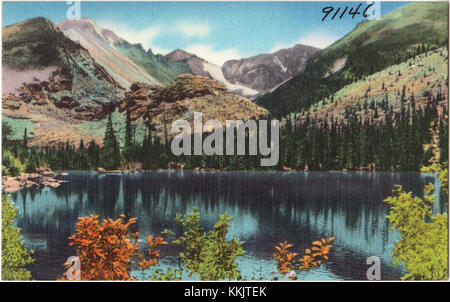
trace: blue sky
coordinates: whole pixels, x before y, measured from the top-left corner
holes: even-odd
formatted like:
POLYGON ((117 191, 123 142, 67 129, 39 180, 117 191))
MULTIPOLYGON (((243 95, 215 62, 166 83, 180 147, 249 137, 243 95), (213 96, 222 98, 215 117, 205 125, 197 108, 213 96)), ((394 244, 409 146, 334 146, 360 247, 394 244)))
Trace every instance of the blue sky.
MULTIPOLYGON (((328 6, 341 7, 341 11, 347 6, 356 6, 360 3, 365 7, 367 2, 363 2, 81 2, 81 17, 91 19, 100 26, 111 29, 120 36, 133 43, 141 43, 146 48, 151 48, 155 52, 164 54, 178 48, 192 52, 216 64, 222 64, 225 60, 272 52, 278 49, 292 46, 297 43, 301 43, 323 48, 348 33, 364 18, 359 15, 353 19, 349 14, 340 19, 331 20, 331 15, 322 23, 322 8, 328 6)), ((57 23, 65 19, 67 10, 70 5, 65 2, 34 2, 3 2, 2 13, 3 26, 19 22, 32 17, 43 16, 57 23)), ((381 2, 381 15, 408 3, 409 2, 381 2)))

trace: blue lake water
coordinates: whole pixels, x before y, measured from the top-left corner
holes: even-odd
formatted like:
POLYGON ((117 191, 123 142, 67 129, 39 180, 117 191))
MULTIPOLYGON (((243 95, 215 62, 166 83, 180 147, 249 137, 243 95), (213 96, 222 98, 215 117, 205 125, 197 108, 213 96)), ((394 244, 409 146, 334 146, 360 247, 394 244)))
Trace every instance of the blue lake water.
MULTIPOLYGON (((393 185, 398 184, 419 196, 423 196, 423 186, 429 182, 439 185, 435 176, 416 173, 324 172, 221 172, 173 171, 155 171, 129 175, 117 174, 101 174, 90 172, 74 172, 59 177, 69 181, 54 189, 25 189, 11 194, 19 213, 16 223, 21 229, 27 247, 34 250, 35 263, 30 266, 33 278, 43 280, 54 280, 62 275, 64 261, 75 253, 74 247, 69 247, 69 236, 73 234, 78 217, 96 214, 103 218, 116 218, 122 213, 129 217, 137 217, 138 221, 134 229, 142 235, 142 247, 148 234, 157 235, 166 228, 180 234, 181 230, 174 220, 176 213, 186 213, 196 207, 201 211, 203 225, 208 228, 212 227, 220 215, 226 212, 233 217, 228 238, 239 238, 244 244, 246 255, 238 259, 238 266, 244 278, 272 279, 276 268, 276 263, 271 256, 274 251, 274 245, 286 240, 294 245, 293 250, 302 255, 305 248, 309 248, 312 241, 325 237, 335 237, 336 241, 330 256, 330 262, 323 267, 298 274, 299 280, 339 280, 352 279, 365 280, 368 267, 367 257, 378 256, 381 260, 381 276, 383 280, 397 280, 405 273, 402 267, 393 265, 390 256, 398 234, 392 232, 385 218, 389 208, 381 201, 389 196, 393 185)), ((162 248, 161 268, 177 267, 177 248, 170 245, 162 248)), ((447 202, 437 199, 435 210, 440 213, 447 211, 447 202)), ((144 279, 150 272, 133 271, 134 275, 144 279)))

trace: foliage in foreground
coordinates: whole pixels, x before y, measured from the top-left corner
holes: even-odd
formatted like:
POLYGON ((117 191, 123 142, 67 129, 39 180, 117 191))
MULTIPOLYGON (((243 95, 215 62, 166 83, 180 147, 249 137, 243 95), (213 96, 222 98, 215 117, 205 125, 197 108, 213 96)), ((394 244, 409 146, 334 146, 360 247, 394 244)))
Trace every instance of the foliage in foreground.
MULTIPOLYGON (((88 217, 80 217, 76 227, 76 233, 70 237, 70 246, 76 246, 77 255, 81 263, 81 280, 135 280, 131 275, 131 265, 137 258, 139 267, 143 270, 157 265, 160 257, 160 251, 155 248, 167 244, 162 237, 147 236, 149 260, 139 250, 138 239, 139 233, 130 233, 130 226, 136 223, 137 219, 133 217, 126 222, 122 220, 126 217, 122 214, 119 219, 115 220, 109 218, 100 223, 97 216, 92 215, 88 217)), ((201 218, 198 209, 194 207, 193 212, 182 215, 176 214, 176 220, 183 228, 183 234, 171 242, 183 248, 179 254, 180 270, 170 269, 165 271, 156 267, 149 279, 156 280, 181 280, 184 273, 205 280, 238 280, 242 279, 236 263, 237 257, 244 255, 243 243, 236 239, 226 240, 232 218, 225 213, 220 216, 213 229, 207 232, 201 225, 201 218)), ((328 255, 333 244, 334 238, 326 238, 312 243, 313 247, 306 250, 303 258, 295 260, 296 254, 289 251, 292 245, 287 243, 281 243, 273 256, 278 260, 278 270, 283 276, 292 269, 301 270, 308 270, 319 266, 328 261, 328 255)), ((165 230, 161 233, 168 236, 176 236, 171 230, 165 230)), ((64 273, 61 280, 74 279, 64 273)))
POLYGON ((425 166, 420 169, 421 172, 429 173, 433 173, 438 175, 440 182, 441 189, 441 193, 445 196, 448 196, 448 161, 446 161, 441 164, 438 164, 434 163, 428 166, 425 166))
POLYGON ((34 261, 31 256, 32 251, 28 252, 25 247, 23 242, 20 237, 20 229, 14 227, 13 224, 14 220, 17 215, 17 210, 9 202, 9 196, 2 195, 2 230, 1 234, 2 242, 2 253, 1 257, 2 273, 2 280, 31 280, 31 273, 25 268, 34 261))
MULTIPOLYGON (((149 260, 140 252, 138 242, 139 233, 130 233, 130 226, 136 222, 137 218, 130 218, 127 223, 123 221, 123 214, 118 220, 105 219, 101 224, 96 216, 91 215, 90 217, 80 217, 76 227, 76 233, 70 237, 70 245, 75 246, 81 263, 81 280, 135 280, 131 275, 131 265, 134 259, 138 259, 138 265, 143 270, 157 265, 160 257, 160 251, 155 248, 167 244, 161 237, 147 236, 149 260)), ((180 260, 185 264, 181 270, 169 270, 165 272, 160 269, 154 270, 151 280, 180 280, 183 270, 191 275, 196 274, 203 280, 233 280, 240 279, 240 273, 235 262, 236 258, 244 254, 242 243, 235 239, 229 241, 225 239, 232 219, 225 214, 220 217, 213 230, 206 232, 200 225, 200 214, 196 208, 192 213, 188 213, 183 217, 177 214, 176 219, 184 228, 184 234, 172 242, 183 247, 183 251, 179 253, 180 260)), ((66 272, 61 279, 65 280, 69 279, 66 272)), ((170 230, 162 233, 175 235, 170 230)))
MULTIPOLYGON (((330 251, 333 245, 334 237, 324 238, 318 241, 313 241, 311 249, 306 249, 303 257, 299 259, 296 259, 297 253, 291 252, 290 249, 294 246, 286 242, 280 243, 279 246, 275 246, 275 252, 273 256, 277 261, 277 265, 278 271, 281 275, 285 275, 289 272, 295 270, 308 270, 312 268, 316 268, 320 266, 329 260, 328 257, 330 251)), ((289 276, 290 279, 294 279, 295 275, 293 274, 289 276)))
MULTIPOLYGON (((74 235, 70 237, 70 246, 76 246, 77 255, 80 259, 81 265, 81 280, 134 280, 130 273, 131 271, 132 258, 138 257, 139 261, 139 266, 144 269, 157 264, 160 254, 155 248, 162 245, 167 244, 162 238, 147 236, 149 260, 145 258, 144 254, 139 251, 138 240, 138 233, 130 233, 130 226, 134 224, 138 219, 132 218, 125 222, 122 220, 125 216, 121 215, 119 219, 115 220, 109 218, 100 223, 97 216, 92 215, 89 217, 80 217, 76 227, 76 231, 74 235)), ((66 272, 61 279, 65 280, 68 279, 66 272)))
MULTIPOLYGON (((157 265, 160 257, 160 251, 155 248, 167 244, 161 237, 147 236, 149 259, 146 259, 139 249, 137 241, 139 233, 130 233, 130 226, 137 222, 136 218, 130 218, 127 223, 123 221, 123 214, 118 220, 106 219, 100 223, 97 216, 88 217, 80 217, 76 227, 76 233, 70 237, 70 245, 76 246, 77 255, 80 259, 81 265, 81 280, 135 280, 131 275, 131 265, 135 259, 139 260, 138 265, 143 270, 157 265)), ((242 280, 235 258, 244 255, 243 244, 237 239, 227 240, 226 238, 232 218, 225 214, 220 217, 212 230, 208 231, 201 227, 199 210, 194 207, 193 212, 182 215, 177 214, 176 219, 183 227, 183 234, 172 242, 183 249, 179 254, 180 264, 180 270, 171 269, 164 271, 158 268, 152 272, 151 280, 181 280, 183 273, 205 280, 242 280)), ((307 269, 318 266, 328 260, 327 256, 331 247, 333 238, 329 238, 314 242, 312 250, 306 250, 305 257, 299 260, 299 264, 295 269, 307 269)), ((170 236, 175 235, 172 231, 166 230, 161 233, 170 236)), ((61 280, 70 279, 65 272, 61 280)))
POLYGON ((403 263, 407 273, 401 280, 443 280, 448 278, 448 214, 432 214, 432 207, 435 196, 433 195, 434 187, 431 183, 425 186, 426 193, 423 199, 417 197, 413 197, 411 192, 407 193, 403 192, 401 186, 394 186, 393 195, 384 201, 390 206, 390 212, 387 218, 392 225, 392 229, 397 229, 401 237, 399 241, 395 243, 394 249, 392 255, 396 264, 403 263))
MULTIPOLYGON (((175 244, 181 246, 184 250, 178 255, 184 264, 184 269, 188 272, 190 276, 197 274, 201 280, 237 280, 242 278, 235 262, 237 257, 244 255, 243 244, 238 239, 226 240, 226 236, 228 232, 232 218, 225 213, 219 217, 219 219, 212 230, 208 232, 200 226, 200 214, 197 208, 194 208, 192 213, 187 213, 183 216, 176 214, 176 221, 182 225, 184 234, 172 242, 175 244)), ((163 232, 167 234, 173 233, 170 231, 163 232)))

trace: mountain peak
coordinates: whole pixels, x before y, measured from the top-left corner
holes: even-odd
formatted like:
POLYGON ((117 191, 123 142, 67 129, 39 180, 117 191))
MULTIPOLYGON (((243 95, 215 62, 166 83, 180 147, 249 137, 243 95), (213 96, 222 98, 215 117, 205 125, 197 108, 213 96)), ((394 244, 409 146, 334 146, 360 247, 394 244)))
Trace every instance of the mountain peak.
POLYGON ((109 43, 123 43, 127 42, 122 38, 118 37, 112 30, 102 28, 95 23, 94 21, 89 18, 81 18, 79 19, 68 19, 64 20, 57 25, 62 31, 69 34, 74 31, 80 31, 87 32, 93 35, 97 38, 109 43))
POLYGON ((177 49, 173 51, 166 55, 164 56, 171 61, 177 62, 186 60, 196 56, 193 54, 185 51, 181 49, 177 49))
POLYGON ((50 20, 44 17, 40 16, 39 17, 31 18, 26 20, 9 26, 15 26, 19 25, 23 26, 40 25, 50 25, 54 26, 55 24, 50 20))
POLYGON ((2 50, 3 48, 2 62, 9 67, 19 70, 27 69, 36 67, 40 68, 58 64, 60 57, 59 49, 65 48, 68 49, 77 49, 81 46, 66 38, 61 30, 51 21, 43 17, 36 17, 38 18, 29 19, 22 22, 7 26, 2 29, 2 50))
POLYGON ((309 45, 298 43, 296 44, 289 49, 298 48, 309 48, 317 50, 320 50, 320 48, 309 45))
POLYGON ((82 18, 78 19, 66 19, 57 24, 58 27, 62 29, 65 29, 75 27, 83 27, 94 28, 98 28, 95 22, 89 18, 82 18))
POLYGON ((227 80, 232 83, 239 83, 246 86, 261 92, 266 92, 270 91, 281 83, 297 75, 303 68, 308 60, 320 50, 313 47, 300 44, 297 44, 289 48, 282 49, 269 54, 262 54, 247 58, 243 58, 238 60, 229 60, 223 64, 222 69, 224 75, 227 80))
POLYGON ((48 19, 44 17, 34 17, 36 18, 31 18, 21 22, 3 27, 2 31, 3 35, 13 35, 15 32, 24 31, 24 30, 29 32, 32 31, 59 31, 57 27, 53 22, 48 19))

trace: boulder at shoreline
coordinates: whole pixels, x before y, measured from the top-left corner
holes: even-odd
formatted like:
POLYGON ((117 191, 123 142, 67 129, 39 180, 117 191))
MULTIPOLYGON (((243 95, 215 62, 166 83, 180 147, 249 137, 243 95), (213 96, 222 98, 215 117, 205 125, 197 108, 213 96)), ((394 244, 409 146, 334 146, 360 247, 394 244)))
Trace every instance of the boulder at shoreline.
POLYGON ((63 180, 59 180, 55 178, 56 173, 47 168, 38 168, 36 173, 26 174, 22 174, 18 176, 14 177, 10 176, 2 176, 2 193, 11 193, 20 190, 24 188, 43 188, 47 187, 54 188, 59 187, 61 183, 68 182, 63 180))

